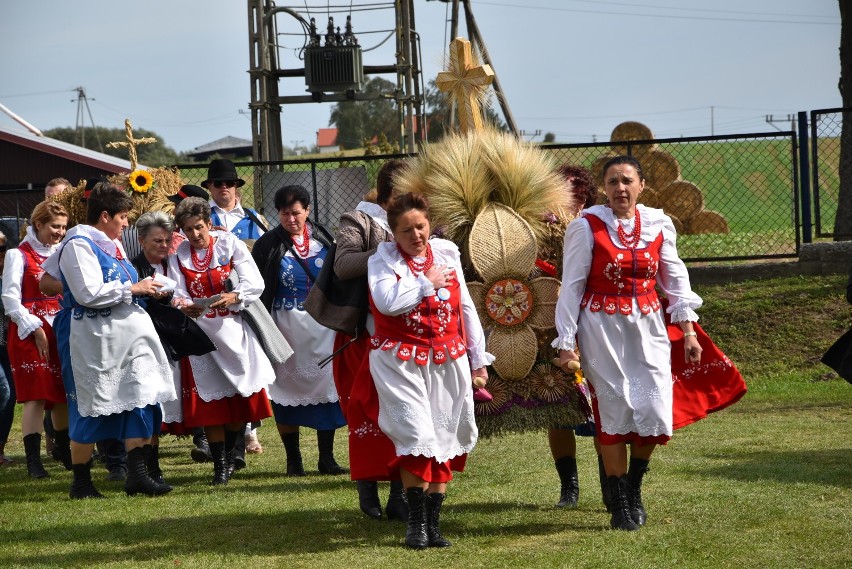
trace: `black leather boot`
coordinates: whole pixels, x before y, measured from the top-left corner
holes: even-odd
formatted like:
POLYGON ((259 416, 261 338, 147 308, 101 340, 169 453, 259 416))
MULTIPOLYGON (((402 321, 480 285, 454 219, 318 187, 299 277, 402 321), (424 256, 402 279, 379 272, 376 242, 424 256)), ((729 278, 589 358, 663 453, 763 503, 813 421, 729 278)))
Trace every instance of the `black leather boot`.
POLYGON ((83 464, 72 464, 73 479, 69 494, 70 499, 86 499, 90 498, 101 499, 105 497, 97 491, 92 482, 91 477, 91 468, 92 462, 91 460, 83 464))
POLYGON ((54 449, 53 456, 62 463, 66 470, 70 471, 72 468, 69 432, 67 428, 62 430, 55 430, 54 435, 54 449))
POLYGON ((214 475, 210 484, 214 486, 219 485, 226 485, 230 478, 229 470, 224 448, 225 442, 214 442, 209 444, 213 463, 214 475))
POLYGON ((147 469, 145 461, 145 450, 141 447, 137 447, 127 453, 128 461, 128 470, 127 477, 125 481, 125 491, 128 496, 134 496, 140 493, 150 496, 157 496, 165 494, 173 489, 170 485, 157 483, 150 476, 147 469))
POLYGON ((558 458, 555 462, 556 469, 560 479, 560 498, 555 506, 562 508, 576 508, 578 503, 579 493, 579 489, 576 458, 569 456, 558 458))
POLYGON ((191 451, 191 457, 194 462, 201 463, 207 462, 212 460, 212 457, 209 445, 203 427, 196 430, 194 428, 193 441, 194 447, 191 451))
POLYGON ((600 485, 601 491, 602 501, 605 506, 607 512, 611 512, 611 508, 608 501, 607 478, 606 472, 603 459, 601 455, 597 455, 600 485))
MULTIPOLYGON (((244 469, 247 465, 245 457, 246 453, 245 444, 244 428, 234 434, 235 438, 231 452, 231 457, 228 463, 233 465, 233 470, 238 471, 244 469)), ((226 430, 226 453, 228 452, 229 432, 226 430)))
POLYGON ((407 521, 409 509, 403 486, 401 480, 390 481, 390 490, 385 510, 388 520, 392 520, 407 521))
POLYGON ((44 468, 40 455, 42 435, 39 433, 32 433, 23 437, 25 450, 27 467, 29 476, 33 479, 40 479, 49 477, 49 473, 44 468))
POLYGON ((359 506, 362 512, 371 518, 378 520, 382 518, 382 512, 378 494, 378 484, 374 481, 364 481, 358 480, 356 483, 359 499, 359 506))
POLYGON ((641 496, 641 487, 644 474, 649 471, 648 465, 649 461, 643 459, 631 458, 627 475, 629 490, 630 513, 634 522, 640 526, 645 524, 647 517, 641 496))
POLYGON ((607 487, 609 500, 611 508, 611 528, 628 531, 634 531, 640 528, 633 520, 630 513, 629 490, 626 476, 609 476, 607 479, 607 487))
POLYGON ((334 442, 334 430, 317 430, 318 448, 319 452, 318 469, 321 474, 332 475, 340 475, 348 473, 348 470, 340 466, 336 461, 333 454, 334 442))
POLYGON ((300 442, 299 432, 287 433, 281 436, 286 452, 286 475, 291 476, 302 477, 306 476, 300 450, 300 442))
POLYGON ((445 496, 443 493, 428 493, 426 497, 427 531, 428 541, 429 547, 437 547, 441 548, 452 546, 451 542, 444 538, 440 530, 440 513, 445 496))
POLYGON ((406 489, 406 496, 409 507, 409 512, 405 542, 406 546, 413 549, 425 549, 430 544, 426 530, 426 496, 423 489, 418 487, 414 487, 406 489))
POLYGON ((224 449, 226 462, 228 470, 228 478, 230 479, 233 475, 235 471, 245 467, 244 452, 244 446, 243 449, 243 455, 241 458, 241 467, 237 467, 235 447, 238 439, 243 439, 243 431, 233 431, 225 430, 224 435, 224 449))
POLYGON ((159 446, 149 445, 142 446, 144 452, 145 462, 149 476, 158 484, 166 484, 163 473, 160 467, 159 460, 159 446))

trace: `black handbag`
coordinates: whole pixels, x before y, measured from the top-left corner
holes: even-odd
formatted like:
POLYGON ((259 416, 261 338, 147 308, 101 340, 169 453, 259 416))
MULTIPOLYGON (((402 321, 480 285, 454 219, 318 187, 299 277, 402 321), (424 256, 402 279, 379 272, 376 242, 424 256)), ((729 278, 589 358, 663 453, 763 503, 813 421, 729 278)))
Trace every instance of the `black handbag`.
POLYGON ((825 353, 821 359, 822 363, 830 367, 836 371, 840 377, 844 378, 847 382, 852 383, 852 328, 837 340, 825 353))
POLYGON ((187 356, 200 356, 216 350, 216 346, 194 320, 188 317, 178 309, 168 305, 162 304, 152 299, 148 299, 145 308, 153 323, 155 329, 168 356, 175 361, 187 356))
POLYGON ((330 329, 354 336, 365 326, 368 303, 368 286, 366 276, 350 279, 339 279, 334 270, 334 263, 336 252, 336 243, 332 243, 329 248, 322 267, 304 303, 305 310, 320 324, 330 329))

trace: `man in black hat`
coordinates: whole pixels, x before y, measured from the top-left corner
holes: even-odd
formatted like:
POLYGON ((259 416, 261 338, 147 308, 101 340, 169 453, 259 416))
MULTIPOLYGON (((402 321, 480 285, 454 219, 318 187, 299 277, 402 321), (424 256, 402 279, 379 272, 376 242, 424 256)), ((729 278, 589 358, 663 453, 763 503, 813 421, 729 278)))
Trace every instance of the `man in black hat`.
POLYGON ((211 220, 213 225, 234 233, 240 240, 255 240, 268 230, 268 224, 261 220, 257 212, 249 208, 242 207, 237 189, 245 184, 244 180, 239 177, 232 161, 225 159, 214 159, 209 166, 207 179, 200 184, 211 193, 211 220))
POLYGON ((208 201, 211 199, 209 193, 199 186, 193 185, 183 185, 176 194, 170 195, 167 199, 176 205, 177 205, 184 199, 188 197, 198 197, 208 201))

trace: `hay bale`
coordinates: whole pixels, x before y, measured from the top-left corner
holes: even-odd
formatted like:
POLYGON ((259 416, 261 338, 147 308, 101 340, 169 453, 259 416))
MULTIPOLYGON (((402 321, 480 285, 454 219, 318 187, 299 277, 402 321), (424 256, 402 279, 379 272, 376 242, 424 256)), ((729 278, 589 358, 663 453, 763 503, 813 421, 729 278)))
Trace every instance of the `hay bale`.
MULTIPOLYGON (((610 139, 611 142, 635 141, 646 141, 653 140, 654 136, 650 128, 641 123, 633 121, 626 121, 616 126, 613 130, 610 139)), ((631 145, 631 154, 641 159, 659 146, 655 143, 649 144, 631 145)), ((627 145, 612 144, 612 149, 616 154, 623 155, 629 154, 627 145)))
POLYGON ((685 220, 691 218, 704 208, 704 199, 701 190, 693 183, 686 181, 674 181, 658 191, 658 207, 661 207, 669 216, 675 216, 681 220, 685 220))
POLYGON ((686 233, 693 234, 726 234, 730 232, 727 221, 723 215, 717 212, 710 210, 702 210, 687 220, 685 221, 686 229, 686 233))
POLYGON ((675 158, 669 153, 663 150, 655 150, 650 152, 640 161, 646 180, 646 184, 650 185, 655 188, 663 188, 669 184, 680 179, 681 175, 681 169, 679 164, 675 158))
POLYGON ((613 154, 604 154, 597 158, 591 165, 590 170, 593 180, 597 184, 599 188, 602 187, 603 175, 603 168, 606 163, 616 155, 613 154))
POLYGON ((651 208, 656 208, 661 207, 657 204, 659 204, 659 193, 653 188, 647 185, 646 185, 643 191, 638 195, 637 202, 651 208))
POLYGON ((685 230, 685 225, 677 216, 667 213, 671 219, 677 233, 678 234, 683 234, 687 233, 685 230))

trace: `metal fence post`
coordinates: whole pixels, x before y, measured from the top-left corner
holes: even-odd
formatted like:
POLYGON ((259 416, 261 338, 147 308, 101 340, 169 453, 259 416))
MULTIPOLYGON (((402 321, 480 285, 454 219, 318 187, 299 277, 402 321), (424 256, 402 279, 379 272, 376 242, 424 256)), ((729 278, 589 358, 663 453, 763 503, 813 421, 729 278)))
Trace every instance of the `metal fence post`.
POLYGON ((313 207, 314 215, 314 222, 319 222, 320 217, 318 196, 317 185, 317 173, 316 169, 317 163, 315 162, 311 162, 312 189, 314 208, 313 207))
POLYGON ((802 217, 802 235, 803 243, 812 243, 812 228, 810 184, 810 166, 808 156, 809 141, 807 112, 801 111, 798 114, 798 133, 799 143, 798 147, 799 169, 799 183, 801 199, 802 217))

